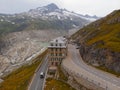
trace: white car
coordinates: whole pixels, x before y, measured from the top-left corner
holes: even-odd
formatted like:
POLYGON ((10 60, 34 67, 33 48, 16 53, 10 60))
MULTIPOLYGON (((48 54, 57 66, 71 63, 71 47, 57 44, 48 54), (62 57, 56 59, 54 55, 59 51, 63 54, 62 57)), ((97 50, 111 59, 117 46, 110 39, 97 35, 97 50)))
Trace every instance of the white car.
POLYGON ((46 73, 42 72, 40 74, 40 78, 44 78, 45 74, 46 73))

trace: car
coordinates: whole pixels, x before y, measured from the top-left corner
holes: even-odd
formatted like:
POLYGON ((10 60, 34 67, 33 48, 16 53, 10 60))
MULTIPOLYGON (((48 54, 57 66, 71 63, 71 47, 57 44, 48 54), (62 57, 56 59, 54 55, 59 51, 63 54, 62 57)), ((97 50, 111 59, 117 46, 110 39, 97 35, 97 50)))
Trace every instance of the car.
POLYGON ((46 73, 42 72, 40 74, 40 78, 44 78, 45 74, 46 73))
POLYGON ((75 49, 80 49, 78 47, 75 49))
POLYGON ((76 49, 79 49, 79 47, 76 47, 76 49))

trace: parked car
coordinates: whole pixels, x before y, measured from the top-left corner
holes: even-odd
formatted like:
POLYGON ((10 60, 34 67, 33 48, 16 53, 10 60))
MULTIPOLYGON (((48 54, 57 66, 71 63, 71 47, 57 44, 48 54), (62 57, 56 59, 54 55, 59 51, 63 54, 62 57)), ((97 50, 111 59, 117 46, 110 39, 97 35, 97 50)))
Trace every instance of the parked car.
POLYGON ((79 49, 79 47, 76 47, 76 49, 79 49))
POLYGON ((79 46, 76 46, 76 49, 79 49, 79 46))
POLYGON ((40 78, 44 78, 45 74, 46 73, 42 72, 40 74, 40 78))

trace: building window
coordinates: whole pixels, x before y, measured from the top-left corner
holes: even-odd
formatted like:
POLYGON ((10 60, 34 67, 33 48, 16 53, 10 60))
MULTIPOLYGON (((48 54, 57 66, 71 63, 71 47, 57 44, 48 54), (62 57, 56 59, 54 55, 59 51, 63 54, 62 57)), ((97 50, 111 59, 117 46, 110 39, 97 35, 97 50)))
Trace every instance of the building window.
POLYGON ((53 43, 51 43, 51 46, 53 46, 53 43))
POLYGON ((61 62, 61 58, 59 58, 60 63, 61 62))
POLYGON ((52 54, 51 52, 51 56, 54 56, 53 52, 52 54))
POLYGON ((53 48, 51 48, 51 51, 53 51, 53 48))
POLYGON ((61 49, 60 47, 60 51, 63 51, 61 49))
POLYGON ((58 62, 55 62, 55 65, 58 66, 58 62))
POLYGON ((57 47, 57 44, 56 45, 57 47))
POLYGON ((57 52, 57 47, 56 50, 57 52))
POLYGON ((58 42, 57 38, 56 41, 57 42, 58 42))
POLYGON ((59 45, 62 46, 61 42, 59 45))
POLYGON ((52 65, 55 63, 51 62, 51 66, 52 65))
POLYGON ((62 53, 60 53, 59 56, 62 56, 62 53))

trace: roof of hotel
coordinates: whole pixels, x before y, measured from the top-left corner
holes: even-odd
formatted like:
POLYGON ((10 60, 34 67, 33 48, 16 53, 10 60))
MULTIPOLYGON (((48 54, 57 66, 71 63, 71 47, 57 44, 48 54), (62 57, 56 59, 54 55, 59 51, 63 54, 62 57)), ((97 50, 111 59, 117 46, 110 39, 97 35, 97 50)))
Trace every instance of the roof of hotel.
POLYGON ((68 46, 48 46, 48 48, 66 48, 68 46))
POLYGON ((66 39, 63 37, 59 37, 57 38, 52 40, 50 43, 66 43, 66 39))
POLYGON ((66 44, 66 40, 67 42, 66 38, 62 37, 57 37, 59 38, 54 39, 49 43, 54 45, 51 45, 47 47, 49 48, 66 48, 67 47, 66 44), (56 44, 57 44, 57 45, 56 46, 56 44), (60 44, 62 45, 59 45, 60 44))

